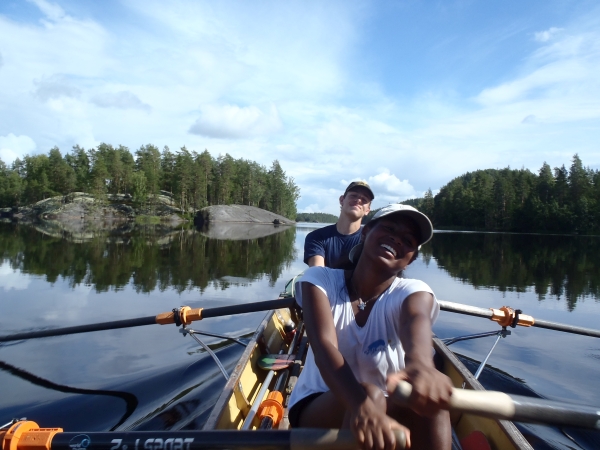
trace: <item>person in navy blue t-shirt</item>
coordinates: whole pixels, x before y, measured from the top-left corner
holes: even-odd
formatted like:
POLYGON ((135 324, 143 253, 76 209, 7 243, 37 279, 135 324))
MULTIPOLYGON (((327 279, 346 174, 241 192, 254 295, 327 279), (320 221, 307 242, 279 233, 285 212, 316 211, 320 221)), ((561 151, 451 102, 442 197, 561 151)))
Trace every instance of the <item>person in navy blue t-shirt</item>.
POLYGON ((339 198, 341 210, 337 223, 313 231, 306 236, 304 251, 304 262, 310 266, 324 266, 332 268, 349 268, 352 264, 349 258, 349 252, 360 240, 362 218, 370 212, 370 205, 375 196, 367 183, 362 181, 353 181, 346 189, 343 195, 339 198))

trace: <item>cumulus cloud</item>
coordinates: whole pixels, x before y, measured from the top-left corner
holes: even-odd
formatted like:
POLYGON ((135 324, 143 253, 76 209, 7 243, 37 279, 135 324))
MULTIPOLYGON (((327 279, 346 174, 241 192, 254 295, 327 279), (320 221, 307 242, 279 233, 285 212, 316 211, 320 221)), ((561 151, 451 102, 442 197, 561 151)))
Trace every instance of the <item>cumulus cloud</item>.
POLYGON ((389 169, 383 169, 379 174, 369 177, 368 182, 372 189, 379 204, 383 201, 389 203, 402 201, 408 198, 416 197, 417 194, 414 188, 408 180, 401 180, 395 175, 391 173, 389 169))
POLYGON ((301 210, 301 212, 306 213, 310 213, 321 212, 321 209, 317 203, 313 203, 306 206, 301 210))
POLYGON ((547 30, 535 33, 534 36, 535 41, 540 42, 546 42, 552 39, 556 34, 560 33, 564 29, 555 27, 552 27, 547 30))
POLYGON ((35 142, 28 136, 23 135, 17 136, 11 133, 5 136, 0 136, 0 159, 8 164, 12 163, 17 158, 21 158, 26 155, 32 153, 36 148, 35 142))
POLYGON ((62 97, 67 97, 76 98, 82 93, 78 88, 71 83, 67 76, 60 74, 55 74, 41 80, 34 80, 34 83, 37 87, 33 94, 42 101, 46 101, 62 97))
POLYGON ((265 112, 255 106, 241 107, 234 105, 209 105, 202 108, 201 116, 196 121, 189 129, 189 133, 216 138, 224 138, 235 139, 268 135, 278 132, 283 127, 276 106, 272 104, 269 109, 265 112))
POLYGON ((137 109, 144 110, 149 112, 151 110, 151 106, 143 102, 134 94, 128 91, 119 91, 121 92, 100 94, 92 97, 91 102, 96 105, 103 108, 132 109, 137 109))

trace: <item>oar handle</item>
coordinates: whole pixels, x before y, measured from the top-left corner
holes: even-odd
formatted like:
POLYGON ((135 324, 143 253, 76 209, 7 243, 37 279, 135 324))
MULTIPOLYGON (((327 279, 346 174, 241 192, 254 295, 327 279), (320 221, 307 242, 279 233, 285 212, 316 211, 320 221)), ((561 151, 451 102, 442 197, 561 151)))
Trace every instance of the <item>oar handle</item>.
MULTIPOLYGON (((495 418, 507 419, 514 419, 515 409, 511 397, 504 393, 493 391, 479 391, 459 389, 453 388, 449 403, 448 410, 453 410, 471 413, 475 413, 480 415, 493 414, 495 418)), ((408 404, 408 400, 412 393, 412 385, 405 381, 400 381, 393 395, 393 399, 401 404, 408 404)))
MULTIPOLYGON (((587 406, 570 404, 532 397, 509 395, 501 392, 468 390, 453 388, 449 403, 448 409, 492 418, 525 422, 542 423, 573 426, 596 429, 600 429, 600 409, 587 406)), ((400 381, 392 396, 393 400, 401 404, 407 404, 412 391, 412 386, 405 381, 400 381)))

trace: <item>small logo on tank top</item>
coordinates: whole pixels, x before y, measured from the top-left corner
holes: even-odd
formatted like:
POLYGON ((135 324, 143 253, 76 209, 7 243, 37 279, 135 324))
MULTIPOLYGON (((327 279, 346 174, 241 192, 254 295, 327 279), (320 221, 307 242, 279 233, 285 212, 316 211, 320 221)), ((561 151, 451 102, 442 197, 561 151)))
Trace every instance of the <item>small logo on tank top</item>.
POLYGON ((376 353, 378 353, 384 350, 386 346, 386 342, 382 339, 379 339, 370 344, 364 352, 364 354, 368 355, 372 355, 376 353))

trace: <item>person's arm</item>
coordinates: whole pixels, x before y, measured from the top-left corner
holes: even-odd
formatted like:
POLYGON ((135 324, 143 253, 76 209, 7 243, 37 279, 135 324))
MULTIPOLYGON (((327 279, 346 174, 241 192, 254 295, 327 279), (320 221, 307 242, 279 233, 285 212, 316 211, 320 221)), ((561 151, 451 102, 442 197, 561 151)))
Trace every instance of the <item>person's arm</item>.
POLYGON ((352 370, 338 349, 337 337, 329 300, 324 292, 314 285, 308 282, 302 282, 303 315, 310 344, 313 351, 315 362, 325 382, 337 399, 350 414, 350 426, 358 441, 368 447, 378 448, 377 443, 382 443, 387 448, 392 448, 391 442, 396 442, 390 430, 404 428, 378 408, 368 396, 364 388, 357 380, 352 370))
POLYGON ((319 255, 315 255, 307 259, 309 260, 307 262, 307 263, 309 267, 317 266, 321 266, 324 267, 325 265, 325 260, 323 256, 319 255))
POLYGON ((436 413, 441 407, 447 406, 452 390, 452 384, 449 378, 436 369, 433 362, 431 313, 434 303, 433 295, 427 292, 415 292, 407 297, 402 306, 400 322, 400 337, 405 353, 405 369, 388 378, 388 390, 392 391, 400 378, 412 383, 413 388, 409 403, 413 409, 420 415, 429 416, 436 413))
POLYGON ((311 232, 306 236, 304 246, 304 261, 309 267, 318 266, 325 266, 325 250, 322 237, 320 233, 322 229, 318 230, 315 230, 311 232))

